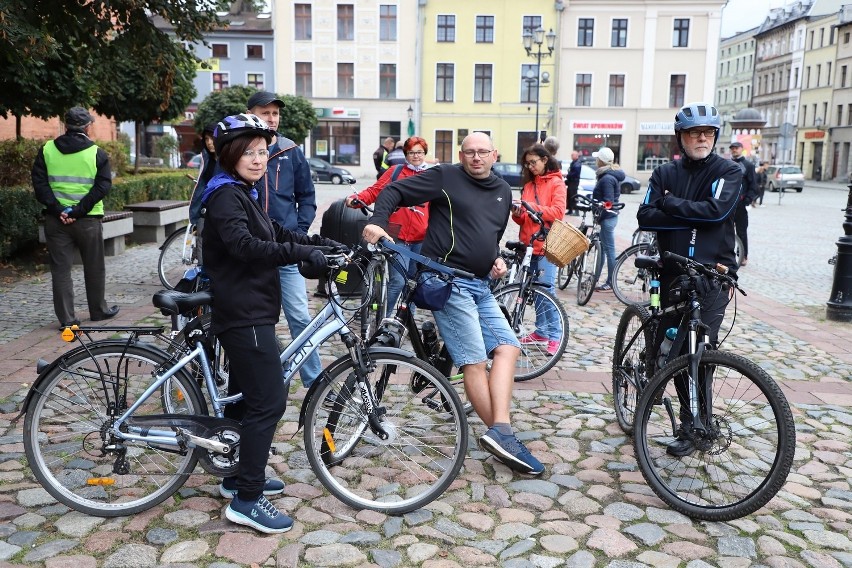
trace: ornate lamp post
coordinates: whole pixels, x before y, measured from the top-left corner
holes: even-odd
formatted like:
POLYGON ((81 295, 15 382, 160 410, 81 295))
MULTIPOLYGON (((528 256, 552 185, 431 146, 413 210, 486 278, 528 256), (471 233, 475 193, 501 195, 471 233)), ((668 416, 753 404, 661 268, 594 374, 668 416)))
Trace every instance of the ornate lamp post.
POLYGON ((555 47, 556 35, 551 28, 545 35, 544 27, 540 27, 534 31, 526 28, 523 33, 523 44, 528 56, 536 58, 536 69, 535 73, 536 93, 535 130, 537 138, 541 137, 543 142, 544 137, 540 135, 539 128, 539 108, 541 77, 541 58, 551 56, 555 47), (542 52, 542 46, 546 41, 547 52, 542 52), (535 51, 532 49, 535 44, 535 51))
POLYGON ((827 303, 826 316, 828 320, 847 322, 852 321, 852 184, 850 184, 845 213, 845 220, 843 224, 844 236, 840 237, 836 243, 838 251, 835 262, 833 282, 830 298, 827 303))

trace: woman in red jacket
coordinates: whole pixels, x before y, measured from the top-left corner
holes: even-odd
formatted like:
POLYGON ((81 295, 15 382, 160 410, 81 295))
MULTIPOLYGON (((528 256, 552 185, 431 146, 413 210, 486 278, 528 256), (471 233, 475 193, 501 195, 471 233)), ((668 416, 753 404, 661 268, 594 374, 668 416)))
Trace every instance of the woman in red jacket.
MULTIPOLYGON (((368 205, 374 203, 382 189, 394 181, 418 174, 426 169, 425 156, 428 151, 428 145, 423 138, 415 136, 407 139, 402 146, 407 163, 392 166, 382 174, 376 183, 353 196, 348 197, 345 202, 346 206, 356 208, 361 206, 353 201, 356 199, 368 205)), ((425 235, 428 222, 428 203, 416 206, 400 208, 388 218, 391 226, 400 226, 399 233, 394 241, 416 253, 420 252, 425 235)), ((390 278, 388 285, 387 315, 391 315, 394 311, 405 282, 402 274, 397 270, 390 270, 390 278)), ((396 254, 396 259, 403 267, 408 268, 408 259, 396 254)))
MULTIPOLYGON (((566 187, 561 172, 559 162, 539 143, 525 150, 522 160, 524 167, 522 178, 524 184, 520 198, 541 214, 547 228, 555 220, 564 218, 566 208, 566 187)), ((547 350, 551 355, 557 351, 563 331, 557 315, 541 305, 536 305, 536 330, 520 338, 521 344, 547 344, 547 350)), ((556 267, 544 257, 544 241, 536 240, 533 244, 533 252, 531 269, 540 271, 539 280, 548 286, 547 290, 555 295, 556 267)), ((513 220, 520 225, 519 240, 525 244, 529 243, 531 237, 539 229, 539 225, 532 220, 520 203, 513 204, 512 215, 513 220)))

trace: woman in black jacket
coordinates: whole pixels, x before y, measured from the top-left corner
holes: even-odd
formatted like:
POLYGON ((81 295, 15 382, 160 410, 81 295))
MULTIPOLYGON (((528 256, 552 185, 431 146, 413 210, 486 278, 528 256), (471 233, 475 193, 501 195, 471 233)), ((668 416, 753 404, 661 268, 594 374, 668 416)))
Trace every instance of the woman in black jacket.
POLYGON ((226 406, 226 416, 241 421, 238 475, 234 478, 225 478, 219 492, 232 500, 225 513, 228 519, 266 533, 282 533, 292 528, 292 519, 278 511, 264 496, 283 492, 284 485, 280 480, 265 480, 265 469, 276 426, 286 407, 287 391, 283 382, 275 331, 281 309, 278 266, 302 261, 325 267, 325 256, 311 245, 340 246, 336 242, 287 230, 271 220, 258 203, 255 186, 267 170, 268 146, 274 134, 260 118, 250 114, 225 117, 216 127, 215 148, 222 172, 211 179, 201 198, 206 210, 203 237, 205 269, 211 279, 214 304, 211 331, 217 335, 230 360, 229 394, 243 392, 243 402, 226 406))

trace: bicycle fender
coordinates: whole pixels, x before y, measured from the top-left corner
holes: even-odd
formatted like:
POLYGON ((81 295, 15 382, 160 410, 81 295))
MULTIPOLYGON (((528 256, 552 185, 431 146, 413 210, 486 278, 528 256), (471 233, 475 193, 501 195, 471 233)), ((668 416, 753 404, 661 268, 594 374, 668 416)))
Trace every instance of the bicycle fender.
MULTIPOLYGON (((85 352, 92 344, 88 343, 83 346, 78 346, 69 351, 62 354, 53 361, 48 363, 43 359, 39 359, 36 363, 36 367, 38 372, 38 376, 31 386, 20 408, 19 414, 10 420, 13 424, 26 414, 29 404, 36 393, 40 392, 41 385, 56 367, 65 360, 81 352, 85 352)), ((104 345, 127 346, 127 339, 107 339, 109 340, 98 341, 96 345, 104 345)), ((148 348, 136 341, 133 345, 137 347, 148 348)), ((162 354, 154 350, 150 350, 160 357, 162 354)))
MULTIPOLYGON (((341 365, 351 362, 351 357, 347 355, 341 357, 328 366, 314 382, 309 388, 301 406, 299 419, 297 429, 297 433, 304 426, 307 407, 319 388, 330 380, 330 371, 341 365)), ((373 346, 368 349, 369 355, 393 354, 407 357, 416 358, 415 354, 409 350, 393 347, 373 346)))

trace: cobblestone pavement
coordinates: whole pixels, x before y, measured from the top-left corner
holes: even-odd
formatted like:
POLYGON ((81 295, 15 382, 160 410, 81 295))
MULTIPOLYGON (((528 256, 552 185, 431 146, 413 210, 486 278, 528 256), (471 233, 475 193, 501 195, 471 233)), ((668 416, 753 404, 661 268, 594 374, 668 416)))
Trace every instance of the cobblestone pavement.
MULTIPOLYGON (((728 347, 752 358, 783 384, 797 420, 797 452, 791 475, 779 495, 757 513, 726 523, 696 522, 672 511, 653 494, 636 467, 632 444, 616 426, 608 386, 612 340, 622 307, 611 294, 596 293, 588 306, 578 308, 571 293, 562 296, 571 321, 570 347, 556 369, 540 379, 517 385, 513 424, 548 471, 538 480, 517 476, 472 445, 459 478, 442 497, 425 508, 400 517, 349 509, 324 490, 306 464, 300 432, 294 436, 303 389, 294 386, 290 405, 276 437, 277 454, 270 460, 270 472, 287 481, 286 493, 274 502, 297 520, 293 530, 281 536, 261 536, 225 521, 215 478, 202 474, 191 476, 178 494, 154 509, 128 518, 106 519, 78 514, 53 501, 35 482, 22 455, 21 424, 12 422, 28 384, 35 378, 32 362, 38 357, 50 359, 66 349, 53 326, 49 275, 0 291, 0 517, 0 566, 92 567, 201 566, 221 568, 233 566, 559 566, 814 567, 852 567, 852 325, 824 322, 821 310, 831 288, 830 256, 841 225, 846 193, 824 186, 808 186, 802 194, 787 194, 779 207, 776 196, 767 195, 766 207, 752 210, 750 264, 741 270, 741 281, 750 296, 742 298, 728 347)), ((150 245, 136 247, 108 262, 108 297, 123 307, 117 323, 163 321, 148 304, 156 285, 157 248, 150 245)), ((629 242, 638 195, 625 197, 630 206, 617 227, 620 245, 629 242)), ((340 189, 320 185, 324 201, 341 196, 340 189)), ((330 361, 339 347, 331 344, 323 348, 323 359, 330 361)), ((470 425, 474 437, 482 434, 484 426, 475 418, 470 425)))

